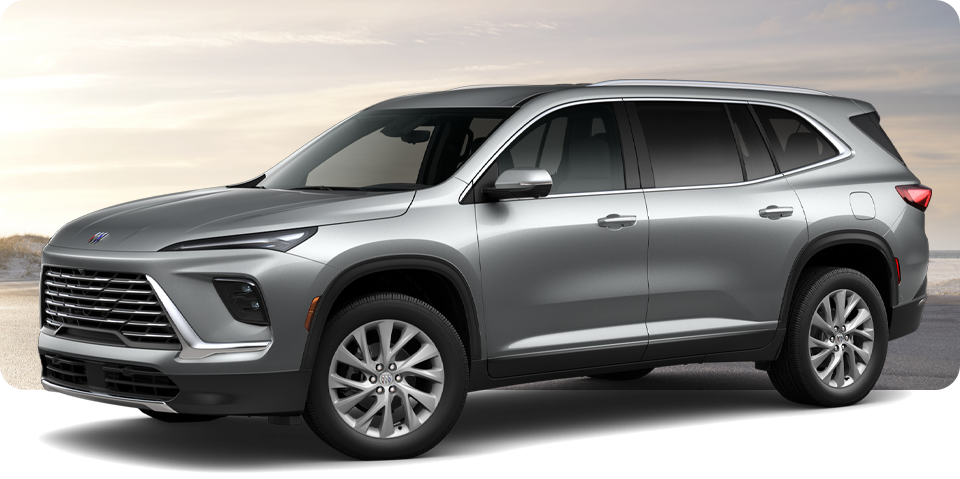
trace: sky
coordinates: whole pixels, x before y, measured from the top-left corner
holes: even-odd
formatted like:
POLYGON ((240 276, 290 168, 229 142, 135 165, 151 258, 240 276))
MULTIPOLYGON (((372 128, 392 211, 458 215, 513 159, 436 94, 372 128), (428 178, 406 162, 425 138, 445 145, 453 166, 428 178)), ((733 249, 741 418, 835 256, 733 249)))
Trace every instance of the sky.
POLYGON ((378 101, 401 95, 478 84, 532 84, 579 83, 628 78, 710 80, 801 86, 868 101, 877 107, 884 127, 916 176, 935 191, 925 225, 931 249, 960 249, 960 22, 955 10, 941 1, 612 1, 440 2, 174 1, 0 0, 0 52, 0 234, 31 233, 50 235, 68 221, 106 206, 149 196, 240 182, 259 175, 339 120, 378 101))

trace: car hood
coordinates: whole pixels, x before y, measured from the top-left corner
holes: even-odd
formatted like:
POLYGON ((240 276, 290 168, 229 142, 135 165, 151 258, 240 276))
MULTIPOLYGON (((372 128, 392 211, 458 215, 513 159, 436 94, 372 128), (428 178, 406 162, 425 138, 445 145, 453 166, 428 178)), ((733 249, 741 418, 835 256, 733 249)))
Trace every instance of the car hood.
POLYGON ((174 243, 206 238, 389 218, 403 215, 414 198, 415 192, 300 191, 265 189, 227 188, 222 187, 173 194, 144 199, 105 208, 67 223, 51 240, 49 244, 62 247, 106 251, 123 251, 132 252, 157 251, 174 243), (99 242, 90 245, 90 239, 99 233, 108 233, 99 242))

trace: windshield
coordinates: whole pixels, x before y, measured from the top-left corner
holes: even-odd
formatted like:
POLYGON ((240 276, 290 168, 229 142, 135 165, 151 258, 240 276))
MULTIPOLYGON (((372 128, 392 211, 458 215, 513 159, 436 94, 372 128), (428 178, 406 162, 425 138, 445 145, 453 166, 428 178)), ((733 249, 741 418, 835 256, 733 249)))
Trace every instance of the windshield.
POLYGON ((363 112, 347 120, 288 159, 257 186, 274 189, 353 189, 377 191, 418 189, 439 184, 454 174, 513 110, 497 109, 466 110, 454 109, 410 110, 412 109, 363 112))

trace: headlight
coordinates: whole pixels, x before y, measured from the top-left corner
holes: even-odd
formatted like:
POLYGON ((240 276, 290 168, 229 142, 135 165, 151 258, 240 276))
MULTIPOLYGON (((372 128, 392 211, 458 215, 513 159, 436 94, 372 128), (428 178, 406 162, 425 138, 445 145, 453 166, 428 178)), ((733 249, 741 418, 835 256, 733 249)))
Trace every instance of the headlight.
POLYGON ((251 248, 258 249, 266 249, 285 252, 306 240, 316 233, 318 227, 311 227, 279 231, 213 238, 183 242, 174 244, 161 249, 160 251, 180 251, 251 248))

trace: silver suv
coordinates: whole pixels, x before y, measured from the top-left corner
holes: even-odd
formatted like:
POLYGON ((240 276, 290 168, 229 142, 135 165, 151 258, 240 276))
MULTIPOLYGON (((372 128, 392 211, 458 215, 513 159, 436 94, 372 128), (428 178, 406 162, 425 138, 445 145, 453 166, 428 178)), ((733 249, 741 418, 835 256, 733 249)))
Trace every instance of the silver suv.
POLYGON ((203 421, 227 415, 267 416, 275 424, 305 422, 330 446, 357 459, 411 458, 433 448, 452 428, 470 391, 556 378, 586 376, 614 381, 639 379, 656 367, 705 362, 749 361, 766 371, 779 392, 791 402, 831 407, 855 404, 870 392, 883 368, 888 342, 917 330, 926 296, 927 243, 923 218, 932 190, 920 185, 880 126, 880 117, 871 104, 799 88, 727 83, 628 80, 579 85, 469 87, 390 99, 363 110, 327 131, 257 178, 245 183, 149 198, 100 210, 65 225, 44 249, 39 347, 44 388, 76 397, 137 408, 162 422, 203 421))

